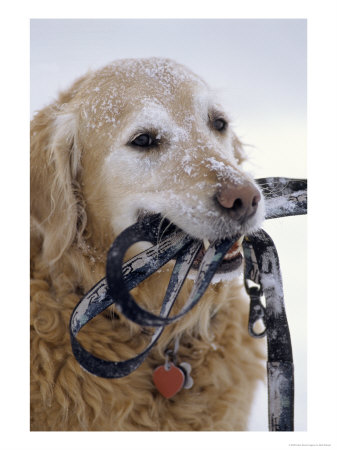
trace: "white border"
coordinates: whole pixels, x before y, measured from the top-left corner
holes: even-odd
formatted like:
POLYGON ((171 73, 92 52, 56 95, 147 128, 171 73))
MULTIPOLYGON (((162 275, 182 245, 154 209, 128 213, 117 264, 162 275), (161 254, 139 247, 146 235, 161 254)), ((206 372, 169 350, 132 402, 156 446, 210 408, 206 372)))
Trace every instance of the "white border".
POLYGON ((5 250, 2 254, 2 274, 6 274, 2 300, 2 373, 1 377, 2 447, 9 450, 76 448, 83 449, 121 447, 139 449, 156 447, 162 450, 170 448, 174 445, 178 448, 189 445, 195 448, 260 449, 284 449, 294 444, 300 446, 328 445, 336 449, 336 319, 335 284, 336 272, 334 230, 336 223, 336 122, 336 85, 337 75, 336 66, 337 44, 336 4, 335 0, 305 1, 242 1, 229 2, 209 0, 201 3, 177 1, 163 2, 129 1, 117 6, 117 2, 105 1, 64 1, 52 2, 23 0, 7 4, 3 10, 1 31, 2 53, 1 85, 2 89, 1 115, 4 140, 1 150, 2 162, 1 190, 3 214, 1 224, 5 250), (28 191, 29 181, 28 166, 29 68, 29 18, 98 18, 308 18, 308 87, 308 135, 310 199, 309 232, 309 356, 308 378, 309 394, 309 411, 308 432, 295 433, 127 433, 29 433, 29 375, 27 319, 29 312, 27 299, 28 287, 28 191))

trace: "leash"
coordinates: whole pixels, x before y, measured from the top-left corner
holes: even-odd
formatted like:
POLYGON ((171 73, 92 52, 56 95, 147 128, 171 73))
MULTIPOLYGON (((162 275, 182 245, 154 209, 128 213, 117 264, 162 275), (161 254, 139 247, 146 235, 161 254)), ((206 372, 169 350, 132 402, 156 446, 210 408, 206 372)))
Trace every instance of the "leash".
MULTIPOLYGON (((108 252, 106 270, 106 277, 99 281, 80 301, 73 311, 70 321, 70 333, 72 349, 75 357, 83 369, 97 376, 108 378, 120 378, 128 375, 140 366, 158 340, 165 326, 180 319, 196 305, 206 290, 223 258, 240 236, 215 242, 209 246, 199 267, 195 283, 186 303, 175 317, 169 317, 170 312, 202 243, 165 221, 158 214, 145 218, 123 231, 115 240, 108 252), (82 327, 112 304, 129 319, 142 326, 155 327, 150 343, 140 354, 128 360, 115 362, 101 359, 88 352, 78 341, 76 337, 82 327), (134 300, 130 291, 174 257, 176 260, 159 316, 140 307, 134 300), (130 246, 138 241, 149 241, 154 245, 123 264, 124 255, 130 246), (162 227, 166 231, 161 234, 162 227)), ((245 285, 251 300, 249 320, 249 333, 254 337, 263 337, 267 334, 268 352, 268 360, 267 365, 269 401, 269 430, 274 431, 293 431, 293 368, 290 335, 286 319, 279 262, 274 244, 266 232, 260 230, 251 236, 246 236, 243 243, 245 262, 245 285), (265 331, 259 334, 254 332, 254 325, 261 318, 265 326, 265 331), (260 301, 264 294, 266 301, 266 308, 260 301)), ((266 202, 266 219, 295 215, 307 214, 307 180, 280 178, 264 178, 256 180, 263 192, 266 202)), ((160 367, 156 369, 158 381, 170 369, 176 384, 174 394, 183 387, 188 388, 194 383, 189 375, 190 367, 186 362, 176 366, 174 359, 170 362, 168 354, 164 372, 158 377, 160 367)), ((162 392, 168 399, 169 394, 162 392)))
POLYGON ((247 292, 250 297, 249 326, 249 334, 253 337, 259 338, 267 336, 268 359, 267 364, 268 390, 268 407, 269 431, 292 431, 294 427, 294 370, 290 334, 285 309, 281 275, 278 257, 274 243, 265 231, 260 230, 254 234, 254 238, 246 237, 243 245, 245 261, 245 283, 247 292), (254 325, 261 319, 265 327, 264 331, 257 333, 254 329, 254 325), (261 303, 261 299, 264 294, 266 306, 261 303), (255 283, 252 286, 248 285, 250 281, 255 283))
MULTIPOLYGON (((250 299, 249 321, 248 328, 249 333, 252 337, 259 338, 267 337, 267 350, 268 354, 267 365, 268 393, 268 419, 270 431, 294 431, 294 370, 291 339, 285 309, 282 280, 279 260, 275 245, 271 238, 264 230, 260 229, 251 236, 246 236, 242 244, 244 253, 245 265, 245 287, 250 299), (254 330, 254 325, 261 320, 265 328, 259 333, 254 330), (264 307, 261 300, 264 295, 266 306, 264 307)), ((266 178, 257 180, 263 191, 266 203, 266 219, 307 214, 307 181, 282 178, 266 178)))
POLYGON ((98 282, 82 299, 73 311, 70 321, 70 328, 71 342, 74 355, 77 360, 84 369, 95 375, 107 378, 118 378, 126 376, 138 368, 157 341, 165 326, 178 320, 192 309, 200 299, 207 288, 219 264, 236 239, 226 239, 209 247, 199 268, 197 280, 185 305, 177 316, 169 318, 168 316, 180 291, 196 255, 202 246, 200 241, 193 240, 183 232, 174 230, 161 242, 141 253, 122 265, 123 257, 128 247, 134 243, 158 235, 159 231, 158 223, 161 219, 156 216, 144 222, 135 224, 127 229, 117 237, 109 251, 107 261, 107 277, 98 282), (117 362, 107 361, 96 357, 83 348, 77 340, 76 336, 82 327, 112 304, 129 319, 143 326, 157 327, 148 346, 137 356, 128 360, 117 362), (164 299, 159 316, 154 315, 138 306, 128 292, 174 257, 176 261, 164 299))

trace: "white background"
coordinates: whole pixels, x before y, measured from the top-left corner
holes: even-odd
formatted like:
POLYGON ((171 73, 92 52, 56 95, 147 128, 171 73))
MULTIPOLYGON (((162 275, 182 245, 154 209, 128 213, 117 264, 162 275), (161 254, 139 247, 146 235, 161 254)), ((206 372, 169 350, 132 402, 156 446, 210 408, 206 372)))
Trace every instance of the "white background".
MULTIPOLYGON (((328 446, 336 449, 336 302, 335 285, 336 271, 334 230, 336 225, 336 143, 337 15, 335 0, 285 0, 278 2, 267 0, 237 0, 233 2, 210 0, 200 3, 172 0, 168 3, 148 0, 124 2, 120 4, 106 0, 86 1, 59 0, 56 4, 39 0, 23 1, 18 0, 3 7, 0 26, 2 57, 1 83, 2 89, 1 117, 2 131, 1 189, 3 210, 1 225, 3 240, 1 264, 1 273, 5 274, 2 285, 2 325, 0 329, 2 346, 1 397, 1 447, 10 450, 76 448, 86 449, 118 447, 144 449, 154 448, 167 449, 174 447, 246 449, 285 449, 291 446, 328 446), (308 323, 308 432, 282 433, 123 433, 29 433, 29 339, 27 326, 29 279, 28 275, 29 239, 28 219, 29 215, 29 111, 29 19, 39 17, 86 18, 115 17, 136 18, 181 17, 202 18, 206 17, 249 18, 308 18, 308 142, 310 194, 309 220, 308 293, 308 322, 296 303, 298 298, 305 304, 305 291, 297 288, 298 295, 291 303, 289 295, 298 274, 297 257, 283 264, 289 247, 306 249, 303 239, 294 229, 305 230, 306 218, 291 218, 275 221, 273 227, 282 229, 276 242, 280 254, 285 282, 289 279, 285 271, 296 273, 286 291, 287 310, 293 336, 298 326, 304 324, 304 328, 295 339, 295 356, 297 375, 305 344, 305 324, 308 323), (293 315, 292 306, 299 311, 293 315)), ((278 137, 267 135, 267 120, 273 117, 270 110, 261 118, 255 108, 267 100, 258 90, 259 104, 248 93, 250 69, 237 77, 237 83, 229 83, 229 70, 233 70, 232 65, 221 72, 222 78, 217 85, 225 87, 230 111, 236 122, 238 134, 247 142, 256 146, 252 153, 256 176, 279 175, 279 168, 283 168, 286 137, 293 122, 288 114, 293 109, 304 120, 303 91, 299 98, 291 95, 292 101, 300 102, 296 108, 289 108, 289 96, 279 96, 277 103, 285 121, 278 121, 278 137), (273 157, 259 159, 263 152, 273 157)), ((41 79, 41 98, 44 105, 74 76, 80 75, 86 67, 76 64, 87 53, 84 45, 81 54, 71 56, 71 46, 63 52, 67 57, 62 66, 54 67, 59 72, 58 81, 46 90, 41 79)), ((203 49, 202 59, 197 47, 193 54, 184 51, 184 59, 170 55, 188 65, 214 86, 217 82, 212 78, 220 69, 209 71, 207 64, 195 64, 199 61, 211 61, 213 44, 220 44, 212 39, 212 46, 203 49)), ((292 155, 297 164, 288 163, 287 176, 303 176, 305 171, 305 152, 301 146, 302 157, 296 158, 297 148, 292 155)), ((228 43, 221 43, 221 52, 217 62, 225 64, 228 51, 228 43)), ((32 108, 42 106, 34 89, 34 74, 32 71, 32 108)), ((122 40, 110 45, 110 51, 118 49, 132 37, 123 36, 122 40)), ((187 49, 186 40, 180 42, 175 51, 187 49)), ((100 58, 105 43, 101 39, 101 47, 94 52, 100 58)), ((250 55, 245 60, 238 59, 237 67, 244 63, 246 70, 250 55)), ((302 146, 304 133, 301 127, 297 141, 302 146)), ((248 43, 253 53, 255 43, 247 38, 248 43)), ((297 134, 297 128, 293 126, 292 138, 297 134)), ((293 84, 294 91, 302 88, 297 84, 293 84)), ((267 229, 274 238, 276 231, 267 229)), ((109 53, 109 60, 115 59, 114 55, 109 53)), ((91 56, 90 44, 86 41, 91 56)))
MULTIPOLYGON (((249 169, 257 176, 281 176, 306 178, 306 20, 216 20, 173 20, 31 20, 31 114, 54 99, 60 89, 67 88, 76 77, 118 58, 160 56, 172 58, 188 66, 206 80, 212 88, 220 89, 225 109, 233 119, 236 131, 242 140, 253 147, 247 148, 251 161, 249 169)), ((287 309, 293 342, 296 372, 296 430, 306 430, 306 304, 306 217, 275 220, 265 226, 275 240, 281 260, 287 309)), ((261 385, 251 419, 250 430, 267 430, 267 405, 266 392, 261 385)))

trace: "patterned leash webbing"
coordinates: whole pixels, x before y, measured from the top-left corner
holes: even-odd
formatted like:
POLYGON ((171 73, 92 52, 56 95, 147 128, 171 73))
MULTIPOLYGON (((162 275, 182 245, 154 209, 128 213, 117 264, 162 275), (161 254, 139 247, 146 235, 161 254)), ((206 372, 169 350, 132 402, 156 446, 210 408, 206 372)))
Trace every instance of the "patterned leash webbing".
MULTIPOLYGON (((266 336, 268 353, 267 367, 268 389, 268 413, 269 431, 294 431, 294 370, 291 339, 285 309, 282 279, 279 260, 275 245, 271 238, 264 230, 260 229, 251 236, 246 236, 243 243, 245 266, 245 288, 250 297, 249 326, 249 332, 252 337, 260 338, 266 336), (254 326, 260 319, 263 323, 265 328, 260 334, 254 330, 254 326), (261 300, 264 294, 266 307, 264 307, 261 300), (254 282, 251 286, 249 281, 254 282)), ((280 178, 266 178, 256 180, 263 190, 266 206, 266 219, 307 214, 307 180, 280 178), (279 193, 279 198, 275 195, 279 193)))
POLYGON ((160 336, 165 326, 178 320, 192 309, 200 299, 207 288, 218 266, 227 252, 238 238, 224 240, 209 247, 202 261, 198 271, 197 280, 185 305, 177 316, 168 318, 169 314, 179 293, 194 260, 202 244, 199 240, 193 240, 184 233, 178 231, 174 231, 160 243, 141 253, 122 265, 123 257, 127 249, 135 242, 154 239, 149 237, 153 229, 158 225, 155 217, 154 223, 144 222, 131 226, 118 236, 109 251, 107 261, 107 277, 98 282, 81 300, 73 311, 70 322, 70 331, 72 348, 75 357, 82 367, 89 372, 95 375, 107 378, 118 378, 126 376, 139 367, 155 344, 160 336), (128 360, 116 362, 103 360, 86 351, 77 340, 76 336, 82 327, 112 304, 116 304, 118 310, 131 320, 142 326, 156 327, 150 343, 140 354, 128 360), (131 290, 174 257, 176 261, 163 302, 160 315, 157 316, 143 309, 136 304, 129 292, 131 290))
MULTIPOLYGON (((169 317, 170 312, 202 243, 174 227, 169 230, 162 239, 158 239, 162 221, 158 214, 131 226, 118 236, 108 252, 106 277, 96 284, 81 300, 73 311, 70 321, 71 342, 74 356, 84 369, 95 375, 107 378, 117 378, 126 376, 139 367, 158 340, 165 326, 178 320, 186 314, 198 303, 227 252, 237 240, 239 236, 213 243, 207 250, 200 265, 195 284, 185 305, 175 317, 169 317), (140 354, 128 360, 116 362, 104 360, 96 357, 83 348, 76 337, 82 327, 112 304, 129 319, 143 326, 156 327, 149 345, 140 354), (131 290, 174 257, 176 261, 159 316, 143 309, 135 302, 130 293, 131 290), (127 249, 133 244, 143 240, 151 242, 153 246, 123 264, 123 258, 127 249)), ((281 276, 277 254, 273 242, 264 231, 260 230, 252 236, 245 236, 244 245, 246 288, 251 300, 249 331, 253 337, 261 337, 267 334, 268 350, 269 428, 272 431, 293 431, 293 371, 291 345, 284 305, 281 276), (254 323, 261 318, 267 328, 260 335, 254 332, 254 323), (262 304, 260 298, 264 294, 266 301, 266 308, 262 304), (255 286, 248 286, 248 280, 254 282, 255 286)), ((306 214, 307 207, 306 180, 299 180, 283 178, 266 178, 256 180, 262 189, 266 200, 266 219, 295 215, 306 214)))
POLYGON ((243 244, 245 263, 245 279, 246 289, 251 299, 249 318, 249 332, 252 337, 267 337, 268 358, 267 365, 268 387, 268 403, 269 431, 292 431, 294 426, 294 372, 291 342, 284 302, 282 282, 278 257, 274 243, 265 231, 260 230, 254 234, 254 238, 246 237, 243 244), (265 327, 264 331, 257 333, 254 329, 254 325, 261 319, 265 327), (264 294, 266 307, 261 303, 261 298, 264 294), (255 283, 251 287, 249 284, 249 280, 255 283))

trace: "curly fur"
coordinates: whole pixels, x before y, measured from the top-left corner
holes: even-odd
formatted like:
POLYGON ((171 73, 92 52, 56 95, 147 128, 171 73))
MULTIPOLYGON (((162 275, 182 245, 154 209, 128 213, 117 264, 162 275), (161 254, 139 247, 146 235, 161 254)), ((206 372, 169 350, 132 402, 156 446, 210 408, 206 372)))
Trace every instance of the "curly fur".
MULTIPOLYGON (((178 104, 191 109, 188 86, 204 86, 203 82, 184 68, 170 61, 151 59, 140 61, 119 61, 95 73, 84 76, 54 102, 35 115, 31 126, 31 430, 173 430, 245 430, 257 380, 263 377, 263 352, 260 342, 249 337, 247 330, 248 302, 239 279, 210 285, 200 303, 181 321, 166 328, 159 342, 141 367, 127 377, 113 380, 96 377, 83 371, 72 355, 68 327, 71 312, 83 294, 105 274, 106 253, 115 236, 136 219, 134 203, 161 205, 148 185, 137 197, 141 185, 127 160, 122 166, 111 147, 129 123, 130 116, 123 112, 128 102, 133 106, 137 101, 138 91, 144 88, 148 97, 164 99, 163 89, 173 85, 178 101, 166 107, 179 118, 178 104), (167 400, 156 391, 152 381, 153 369, 164 362, 164 350, 180 337, 179 360, 191 363, 194 386, 167 400), (111 116, 102 125, 103 98, 95 103, 95 95, 115 91, 114 99, 119 123, 118 127, 111 126, 117 119, 111 116), (137 66, 137 76, 133 76, 132 85, 118 74, 129 70, 133 63, 137 66), (139 67, 160 72, 162 79, 150 74, 147 78, 140 73, 139 67), (119 176, 131 177, 135 178, 135 188, 124 185, 119 176), (184 85, 183 94, 173 83, 184 85)), ((80 342, 91 352, 108 360, 126 360, 141 351, 149 340, 149 331, 127 321, 111 308, 87 325, 79 335, 80 342)), ((135 289, 132 293, 143 306, 158 313, 169 277, 169 264, 135 289)), ((191 184, 204 178, 214 187, 220 174, 206 168, 198 161, 195 179, 175 166, 172 171, 179 173, 182 188, 175 191, 177 198, 192 187, 198 198, 206 199, 206 195, 191 184)), ((244 153, 238 138, 232 133, 229 140, 233 155, 220 159, 244 176, 240 167, 244 153)), ((159 167, 158 156, 150 155, 137 164, 145 169, 150 163, 152 171, 159 167)), ((175 308, 180 308, 191 289, 192 281, 187 280, 175 308)), ((194 130, 191 136, 197 153, 200 146, 200 131, 194 130)), ((208 156, 220 155, 209 150, 214 148, 207 137, 208 156)), ((161 213, 170 217, 170 212, 160 209, 161 213)), ((164 170, 170 172, 168 159, 164 170)))

